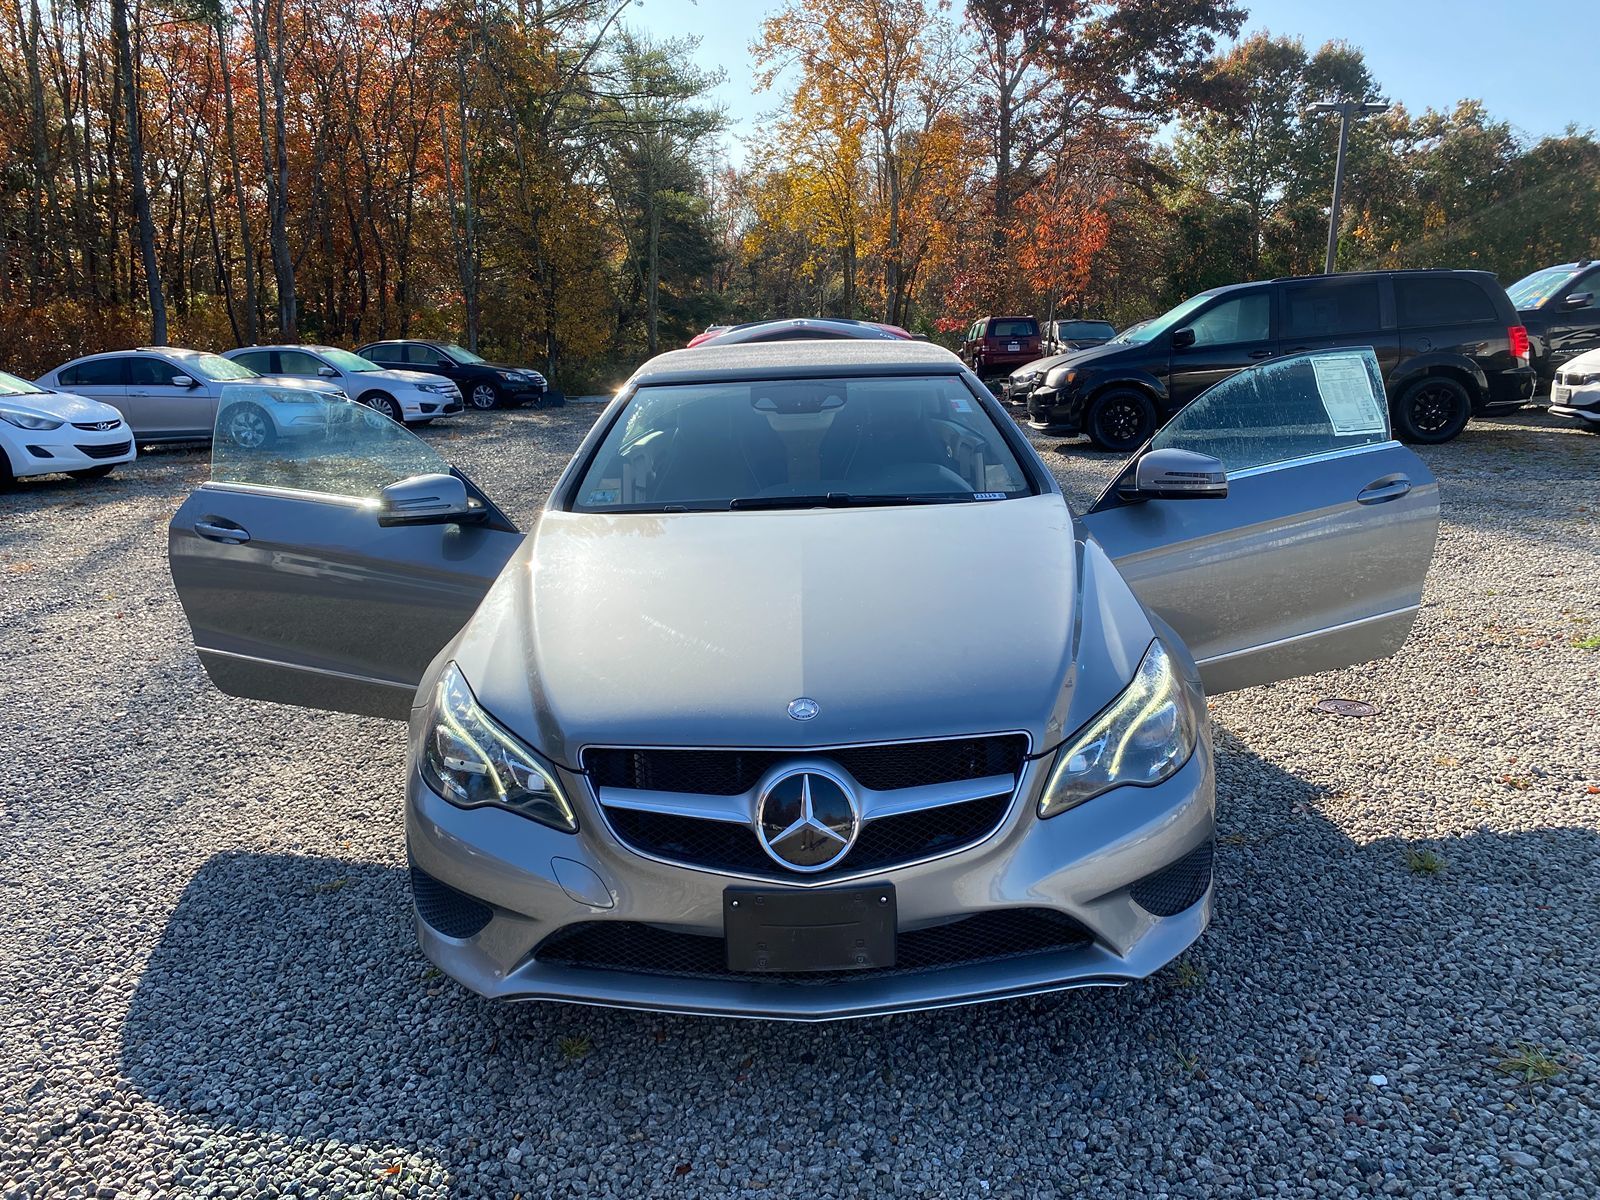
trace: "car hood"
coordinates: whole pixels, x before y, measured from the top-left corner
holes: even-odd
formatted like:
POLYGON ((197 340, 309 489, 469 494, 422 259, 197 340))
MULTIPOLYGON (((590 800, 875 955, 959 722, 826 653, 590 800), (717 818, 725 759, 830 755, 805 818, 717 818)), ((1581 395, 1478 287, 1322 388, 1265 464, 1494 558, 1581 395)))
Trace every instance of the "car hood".
POLYGON ((1600 371, 1600 350, 1593 350, 1578 355, 1566 361, 1559 369, 1564 373, 1584 373, 1594 371, 1600 371))
POLYGON ((108 404, 71 393, 61 392, 45 392, 20 395, 0 395, 0 406, 72 422, 85 423, 121 419, 120 411, 108 404))
POLYGON ((1114 345, 1104 342, 1098 342, 1076 349, 1041 358, 1024 365, 1012 373, 1015 376, 1037 372, 1044 373, 1071 362, 1086 362, 1125 349, 1125 345, 1114 345))
POLYGON ((1038 747, 1056 743, 1072 663, 1075 575, 1073 522, 1060 495, 995 502, 894 508, 608 516, 549 511, 500 577, 457 645, 453 655, 488 712, 570 767, 591 744, 795 747, 1027 730, 1038 747), (787 716, 788 705, 800 696, 813 699, 821 711, 807 722, 787 716))
POLYGON ((428 384, 449 383, 448 379, 441 375, 420 371, 387 368, 374 371, 366 371, 353 375, 354 379, 370 383, 380 382, 413 387, 428 384))

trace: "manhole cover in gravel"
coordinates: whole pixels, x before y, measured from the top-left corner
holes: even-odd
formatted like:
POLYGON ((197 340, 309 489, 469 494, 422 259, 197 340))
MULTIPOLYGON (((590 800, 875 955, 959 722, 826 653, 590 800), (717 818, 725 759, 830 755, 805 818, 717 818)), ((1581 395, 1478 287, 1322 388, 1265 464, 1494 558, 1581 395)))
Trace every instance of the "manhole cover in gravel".
POLYGON ((1368 717, 1376 714, 1378 710, 1374 705, 1363 701, 1339 698, 1328 698, 1320 701, 1315 705, 1316 710, 1336 715, 1354 717, 1368 717))

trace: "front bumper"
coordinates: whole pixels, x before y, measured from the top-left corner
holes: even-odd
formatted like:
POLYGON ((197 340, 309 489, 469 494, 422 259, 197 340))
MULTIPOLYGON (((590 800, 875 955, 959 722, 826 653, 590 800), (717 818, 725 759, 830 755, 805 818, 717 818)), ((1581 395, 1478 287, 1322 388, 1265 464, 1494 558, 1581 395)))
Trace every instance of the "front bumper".
POLYGON ((6 426, 8 446, 0 446, 0 452, 8 455, 13 475, 17 478, 94 469, 133 461, 137 454, 134 435, 124 421, 109 431, 79 429, 70 422, 55 430, 29 430, 6 426))
POLYGON ((1176 957, 1204 931, 1211 914, 1211 851, 1214 835, 1214 784, 1211 747, 1204 737, 1188 763, 1166 782, 1151 788, 1124 787, 1047 821, 1035 816, 1050 758, 1026 765, 1006 820, 988 840, 947 857, 850 879, 894 885, 903 955, 908 938, 980 916, 1001 927, 1010 914, 1041 914, 1077 931, 1058 945, 1008 951, 998 945, 921 967, 773 978, 722 970, 723 890, 753 883, 747 877, 649 860, 623 846, 612 834, 579 775, 562 774, 579 808, 581 831, 569 836, 499 809, 462 810, 443 801, 412 770, 408 783, 407 842, 420 902, 416 923, 421 948, 441 969, 480 995, 725 1016, 815 1021, 928 1009, 1091 986, 1118 986, 1146 977, 1176 957), (632 945, 651 948, 637 963, 577 961, 548 951, 580 926, 629 933, 632 945), (653 951, 667 944, 700 946, 696 966, 653 951), (476 911, 477 916, 462 925, 450 915, 476 911))
POLYGON ((463 411, 464 405, 459 391, 451 393, 421 393, 401 399, 402 410, 406 420, 431 420, 442 417, 455 415, 463 411))
POLYGON ((1552 400, 1548 411, 1553 415, 1585 423, 1591 426, 1600 427, 1600 384, 1573 386, 1556 384, 1552 391, 1552 400), (1560 398, 1555 398, 1559 392, 1560 398))
POLYGON ((1028 424, 1037 431, 1064 436, 1073 436, 1082 432, 1081 402, 1075 396, 1069 397, 1058 389, 1046 386, 1034 390, 1027 402, 1028 424))

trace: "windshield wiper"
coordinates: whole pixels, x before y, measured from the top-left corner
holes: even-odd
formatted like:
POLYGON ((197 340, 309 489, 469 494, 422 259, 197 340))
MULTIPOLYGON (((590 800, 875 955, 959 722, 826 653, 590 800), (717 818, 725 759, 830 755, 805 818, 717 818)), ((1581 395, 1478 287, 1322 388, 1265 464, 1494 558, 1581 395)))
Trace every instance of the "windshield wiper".
POLYGON ((790 509, 824 507, 836 508, 855 507, 888 506, 935 503, 953 503, 971 499, 970 495, 961 494, 893 495, 856 495, 840 492, 831 492, 826 494, 761 496, 737 498, 729 501, 729 510, 790 509))

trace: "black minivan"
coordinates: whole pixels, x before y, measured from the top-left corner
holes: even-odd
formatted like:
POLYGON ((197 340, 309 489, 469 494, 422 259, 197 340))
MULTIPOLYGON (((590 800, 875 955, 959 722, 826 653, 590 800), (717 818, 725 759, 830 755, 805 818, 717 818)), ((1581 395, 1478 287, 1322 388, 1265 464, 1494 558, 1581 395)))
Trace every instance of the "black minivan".
POLYGON ((1408 441, 1439 444, 1458 435, 1472 416, 1512 412, 1530 400, 1535 384, 1526 329, 1495 276, 1482 271, 1416 270, 1288 278, 1216 288, 1192 297, 1156 319, 1055 365, 1028 398, 1029 425, 1035 429, 1061 435, 1085 433, 1101 448, 1126 452, 1140 446, 1169 416, 1216 382, 1261 360, 1308 350, 1345 346, 1372 347, 1383 370, 1395 432, 1408 441))
POLYGON ((1506 288, 1531 338, 1532 365, 1539 376, 1539 391, 1548 391, 1555 373, 1571 358, 1600 348, 1600 260, 1584 260, 1541 269, 1506 288))

